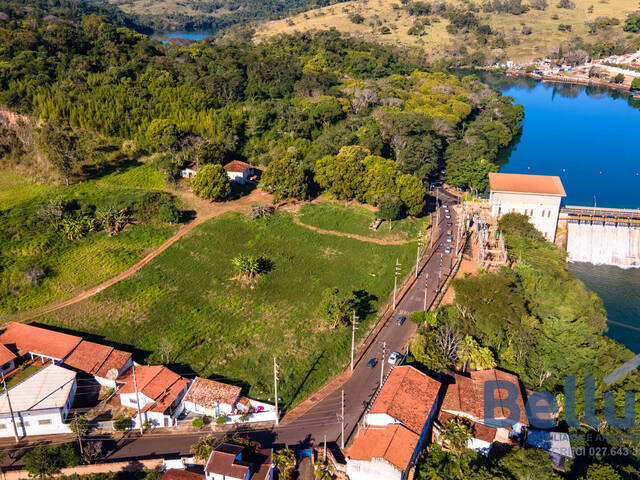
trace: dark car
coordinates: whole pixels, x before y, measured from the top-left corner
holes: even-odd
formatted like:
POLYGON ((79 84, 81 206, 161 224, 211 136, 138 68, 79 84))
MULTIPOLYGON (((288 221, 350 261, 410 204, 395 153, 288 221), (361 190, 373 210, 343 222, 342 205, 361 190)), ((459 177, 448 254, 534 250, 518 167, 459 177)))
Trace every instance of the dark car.
POLYGON ((405 322, 406 318, 405 316, 400 316, 396 318, 396 325, 401 325, 405 322))
POLYGON ((377 362, 378 362, 376 358, 371 358, 367 364, 367 368, 372 368, 376 366, 377 362))
POLYGON ((452 226, 452 222, 450 221, 448 221, 447 224, 448 226, 452 226))

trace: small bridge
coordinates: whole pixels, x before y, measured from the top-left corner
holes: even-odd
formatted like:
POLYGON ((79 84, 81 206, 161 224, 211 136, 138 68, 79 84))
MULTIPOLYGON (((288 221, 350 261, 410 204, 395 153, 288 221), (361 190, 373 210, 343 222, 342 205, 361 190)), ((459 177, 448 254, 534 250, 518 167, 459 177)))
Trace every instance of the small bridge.
POLYGON ((619 226, 640 226, 640 209, 623 209, 577 206, 565 206, 560 209, 559 218, 560 221, 565 221, 569 223, 580 223, 600 225, 619 226))

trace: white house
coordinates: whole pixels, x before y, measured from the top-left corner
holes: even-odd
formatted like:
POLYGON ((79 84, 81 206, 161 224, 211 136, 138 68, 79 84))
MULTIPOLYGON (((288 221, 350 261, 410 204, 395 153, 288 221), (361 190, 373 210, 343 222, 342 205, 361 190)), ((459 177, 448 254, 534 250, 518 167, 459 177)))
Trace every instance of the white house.
POLYGON ((496 173, 489 173, 490 189, 490 203, 492 216, 499 219, 503 214, 515 212, 526 215, 530 218, 531 223, 550 241, 554 242, 562 197, 566 196, 565 190, 559 177, 554 176, 496 173))
POLYGON ((441 383, 410 366, 401 366, 395 368, 387 379, 370 409, 364 418, 364 427, 358 434, 347 455, 347 474, 350 480, 405 480, 411 467, 415 462, 427 439, 427 435, 436 414, 440 395, 441 383))
POLYGON ((273 471, 272 458, 272 449, 257 449, 253 451, 249 449, 239 445, 227 443, 222 443, 213 450, 210 455, 204 468, 206 480, 271 480, 273 471))
POLYGON ((0 437, 10 437, 14 435, 14 423, 19 436, 57 434, 67 433, 71 431, 66 423, 68 413, 73 403, 76 389, 76 372, 54 365, 50 365, 43 368, 31 376, 9 389, 7 398, 7 393, 0 395, 0 437), (10 412, 13 409, 13 420, 10 412))
POLYGON ((189 381, 163 366, 144 366, 134 365, 125 374, 118 378, 117 383, 122 385, 118 390, 121 405, 134 410, 133 422, 136 427, 148 421, 152 427, 167 427, 174 426, 177 416, 182 412, 182 399, 188 389, 189 381), (141 420, 136 413, 139 407, 141 420))
POLYGON ((190 163, 184 167, 180 172, 182 178, 193 178, 197 173, 199 169, 200 165, 199 165, 195 163, 190 163))
POLYGON ((240 396, 241 388, 236 386, 197 377, 196 376, 183 400, 185 411, 196 413, 212 417, 226 416, 236 413, 237 406, 240 396))
POLYGON ((522 390, 517 376, 501 370, 491 369, 471 372, 469 376, 458 374, 452 374, 454 382, 448 385, 438 416, 433 429, 433 440, 444 443, 440 436, 440 428, 448 421, 455 418, 459 418, 465 421, 472 429, 472 438, 467 442, 467 447, 487 456, 494 443, 517 444, 524 427, 528 426, 522 390), (492 384, 486 382, 504 382, 512 385, 518 395, 513 400, 519 409, 519 416, 516 422, 504 422, 511 414, 509 408, 499 398, 506 398, 506 392, 501 388, 494 391, 497 407, 493 413, 493 419, 485 419, 485 387, 492 384))
POLYGON ((6 347, 0 343, 0 370, 4 376, 16 368, 15 360, 17 360, 17 356, 10 350, 6 347))
POLYGON ((223 166, 228 175, 230 180, 242 184, 246 183, 249 179, 254 173, 254 167, 247 163, 242 161, 234 160, 223 166))
POLYGON ((99 384, 108 388, 117 388, 116 380, 128 370, 133 364, 133 359, 130 353, 118 350, 111 347, 84 340, 82 340, 68 356, 64 360, 62 364, 76 370, 84 372, 92 376, 99 384))

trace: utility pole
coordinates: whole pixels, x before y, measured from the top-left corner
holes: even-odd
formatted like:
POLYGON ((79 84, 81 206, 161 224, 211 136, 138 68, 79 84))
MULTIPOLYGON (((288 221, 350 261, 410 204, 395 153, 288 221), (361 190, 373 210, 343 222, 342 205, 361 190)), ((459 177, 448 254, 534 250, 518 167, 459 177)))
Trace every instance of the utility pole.
POLYGON ((380 388, 382 388, 382 387, 384 376, 385 357, 386 351, 386 342, 383 342, 383 348, 381 365, 380 378, 380 388))
POLYGON ((140 401, 135 372, 135 361, 132 365, 132 371, 134 386, 134 388, 136 396, 136 403, 137 409, 138 423, 141 436, 143 433, 142 419, 140 409, 140 401))
POLYGON ((394 279, 393 303, 393 310, 397 309, 396 308, 397 287, 397 279, 399 275, 400 269, 399 259, 397 258, 395 266, 394 279))
POLYGON ((352 373, 354 369, 354 362, 355 340, 355 334, 358 316, 357 318, 356 313, 354 309, 353 313, 352 326, 352 335, 351 356, 351 362, 350 369, 352 373))
POLYGON ((415 278, 417 279, 418 278, 419 268, 420 252, 422 245, 422 231, 420 231, 418 235, 417 255, 416 258, 415 278))
MULTIPOLYGON (((344 394, 344 388, 341 392, 341 447, 344 451, 345 446, 344 443, 344 409, 345 405, 344 394)), ((326 448, 326 441, 325 443, 325 450, 326 448)))
POLYGON ((428 284, 428 272, 426 275, 424 289, 424 301, 423 310, 426 311, 427 309, 427 302, 428 284))
POLYGON ((14 418, 14 414, 12 408, 12 406, 9 395, 9 390, 7 389, 4 374, 0 369, 0 373, 2 377, 2 382, 4 390, 6 395, 8 407, 10 412, 11 421, 14 433, 14 437, 17 444, 19 441, 16 424, 14 418))
POLYGON ((275 355, 274 358, 274 389, 275 403, 276 417, 275 424, 278 425, 279 423, 278 396, 278 366, 275 355))
POLYGON ((327 452, 326 435, 324 435, 324 446, 323 459, 326 463, 327 452))
POLYGON ((78 438, 79 448, 80 448, 81 456, 83 455, 83 446, 82 442, 81 435, 78 430, 77 417, 78 419, 77 411, 74 415, 74 420, 76 421, 75 426, 76 432, 75 432, 78 438))

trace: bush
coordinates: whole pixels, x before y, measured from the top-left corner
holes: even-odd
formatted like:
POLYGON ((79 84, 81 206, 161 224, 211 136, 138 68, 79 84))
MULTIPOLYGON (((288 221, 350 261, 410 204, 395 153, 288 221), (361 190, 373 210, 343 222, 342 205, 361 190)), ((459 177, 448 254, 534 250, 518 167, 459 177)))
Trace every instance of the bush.
POLYGON ((350 21, 355 24, 362 24, 364 21, 365 20, 363 16, 359 14, 355 14, 351 16, 350 17, 350 21))
POLYGON ((223 425, 227 423, 227 420, 225 416, 220 416, 216 418, 216 422, 214 422, 218 425, 223 425))
POLYGON ((62 468, 74 466, 80 464, 80 458, 75 451, 71 444, 62 444, 64 445, 52 446, 40 445, 24 455, 23 460, 26 468, 30 476, 34 476, 40 478, 50 477, 60 472, 62 468))
POLYGON ((125 431, 131 427, 131 418, 127 417, 117 419, 113 421, 113 428, 118 431, 125 431))
POLYGON ((622 73, 618 73, 613 79, 613 83, 620 84, 622 84, 623 83, 625 78, 623 74, 622 73))
POLYGON ((570 0, 560 0, 557 5, 558 8, 567 9, 573 9, 575 8, 575 4, 570 0))
POLYGON ((205 423, 203 418, 194 418, 192 422, 192 426, 199 429, 203 427, 204 427, 205 423))
POLYGON ((158 218, 161 222, 172 224, 179 223, 181 217, 180 212, 174 204, 164 204, 159 208, 158 213, 158 218))
POLYGON ((635 77, 632 82, 631 84, 631 88, 635 90, 636 90, 640 89, 640 77, 635 77))

